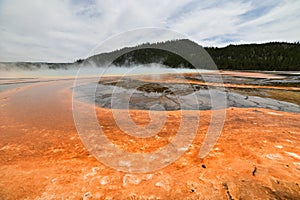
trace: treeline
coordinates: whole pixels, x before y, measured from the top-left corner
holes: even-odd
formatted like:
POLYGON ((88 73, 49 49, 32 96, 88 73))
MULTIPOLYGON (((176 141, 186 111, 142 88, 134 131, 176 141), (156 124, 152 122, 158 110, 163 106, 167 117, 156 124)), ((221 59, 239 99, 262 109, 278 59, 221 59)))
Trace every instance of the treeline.
MULTIPOLYGON (((210 47, 206 47, 204 48, 210 55, 219 69, 246 70, 259 70, 298 71, 300 70, 300 43, 272 42, 270 43, 260 44, 230 45, 224 48, 210 47)), ((187 40, 177 40, 173 41, 170 41, 158 43, 150 44, 149 43, 140 45, 139 46, 126 48, 112 52, 110 53, 119 53, 120 55, 112 64, 119 65, 143 64, 152 63, 160 63, 174 68, 178 67, 189 68, 194 68, 191 64, 178 55, 158 48, 165 45, 174 45, 178 47, 182 44, 187 42, 187 40), (122 52, 126 50, 124 54, 122 52)), ((190 40, 190 44, 196 44, 191 41, 190 40)))
POLYGON ((224 48, 205 48, 206 50, 211 56, 219 69, 249 70, 270 70, 287 71, 300 70, 300 44, 298 43, 272 42, 271 43, 259 44, 235 45, 230 45, 224 48))
MULTIPOLYGON (((112 62, 115 65, 129 66, 133 64, 137 64, 160 63, 173 68, 194 68, 193 65, 178 55, 162 49, 172 49, 176 52, 183 53, 188 56, 188 60, 193 60, 193 63, 197 68, 210 69, 210 64, 207 60, 207 55, 203 49, 199 45, 192 41, 184 39, 170 41, 153 43, 147 43, 132 47, 127 47, 117 50, 111 52, 98 54, 85 59, 80 59, 72 63, 34 63, 30 62, 4 63, 0 63, 0 68, 10 69, 14 66, 20 68, 33 70, 45 67, 52 69, 62 68, 67 69, 71 67, 75 67, 79 65, 92 64, 96 66, 105 66, 104 64, 112 62), (194 53, 196 52, 205 59, 195 58, 194 53)), ((218 69, 239 70, 266 70, 271 71, 275 70, 280 71, 300 71, 300 43, 274 42, 260 44, 230 45, 224 48, 210 47, 206 47, 204 48, 216 64, 218 69)))

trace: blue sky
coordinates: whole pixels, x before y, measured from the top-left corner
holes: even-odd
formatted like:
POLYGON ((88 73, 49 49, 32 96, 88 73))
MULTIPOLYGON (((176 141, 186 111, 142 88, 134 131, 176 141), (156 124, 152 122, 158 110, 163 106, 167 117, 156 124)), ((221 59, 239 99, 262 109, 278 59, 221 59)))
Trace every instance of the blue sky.
MULTIPOLYGON (((254 0, 250 1, 242 0, 227 1, 223 0, 127 0, 112 0, 108 1, 102 0, 25 0, 0 0, 0 61, 36 61, 59 62, 71 62, 79 58, 85 57, 95 46, 110 37, 123 32, 144 27, 155 27, 173 30, 183 34, 204 46, 225 46, 229 44, 254 43, 259 43, 271 41, 285 41, 294 42, 300 40, 300 0, 254 0)), ((153 38, 154 42, 163 38, 153 38)))

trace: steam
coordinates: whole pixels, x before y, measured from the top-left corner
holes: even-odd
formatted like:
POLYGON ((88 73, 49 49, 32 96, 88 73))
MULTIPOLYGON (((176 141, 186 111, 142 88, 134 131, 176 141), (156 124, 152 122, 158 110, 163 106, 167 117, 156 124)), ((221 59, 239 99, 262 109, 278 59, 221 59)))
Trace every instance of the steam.
MULTIPOLYGON (((156 63, 141 65, 143 64, 139 64, 128 66, 113 66, 115 65, 97 67, 90 65, 78 65, 74 64, 66 66, 62 66, 50 64, 39 64, 21 63, 23 64, 15 63, 0 63, 0 78, 34 78, 53 77, 51 78, 60 77, 76 77, 78 73, 81 76, 89 76, 112 75, 128 75, 139 74, 143 75, 148 74, 154 74, 177 73, 190 73, 199 72, 199 70, 194 69, 174 68, 170 68, 164 65, 156 63)), ((203 72, 208 70, 200 70, 203 72)))

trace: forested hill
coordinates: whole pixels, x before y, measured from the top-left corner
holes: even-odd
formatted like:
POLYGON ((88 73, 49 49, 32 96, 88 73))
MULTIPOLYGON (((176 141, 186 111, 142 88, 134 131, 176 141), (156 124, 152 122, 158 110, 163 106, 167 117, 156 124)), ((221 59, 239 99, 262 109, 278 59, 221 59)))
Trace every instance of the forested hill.
MULTIPOLYGON (((220 70, 221 69, 246 70, 258 70, 299 71, 300 69, 300 43, 272 42, 271 43, 259 44, 231 45, 223 48, 211 47, 206 47, 204 48, 210 55, 220 70)), ((114 57, 118 58, 112 64, 119 65, 143 64, 152 63, 161 63, 170 67, 194 68, 192 65, 176 54, 159 49, 166 46, 174 46, 177 50, 183 45, 189 44, 193 46, 197 45, 193 42, 188 40, 176 40, 174 41, 170 41, 151 44, 147 43, 134 47, 128 47, 108 53, 101 54, 90 57, 88 60, 92 60, 98 62, 114 57)))
POLYGON ((205 48, 220 69, 257 70, 277 70, 282 71, 287 70, 291 70, 300 71, 300 43, 271 42, 273 43, 257 44, 235 45, 230 45, 224 48, 205 48))
MULTIPOLYGON (((37 69, 43 67, 51 69, 63 68, 66 69, 76 66, 85 66, 85 63, 92 63, 100 67, 107 63, 113 61, 113 64, 119 66, 129 66, 133 64, 137 64, 160 63, 173 68, 195 68, 191 64, 181 57, 171 52, 163 50, 161 49, 173 49, 181 54, 185 54, 188 59, 197 67, 205 69, 211 69, 210 61, 207 59, 207 55, 203 49, 199 45, 192 41, 185 39, 177 40, 154 43, 147 43, 132 47, 128 47, 117 50, 111 52, 98 54, 85 59, 81 59, 73 63, 30 63, 26 62, 0 63, 0 68, 10 69, 14 67, 25 69, 37 69), (197 57, 195 57, 195 52, 197 52, 197 57), (201 58, 202 55, 204 59, 201 58)), ((204 48, 209 54, 219 69, 242 70, 267 70, 271 71, 275 70, 280 71, 300 71, 300 43, 272 42, 271 43, 259 44, 230 45, 224 48, 210 47, 206 47, 204 48)))

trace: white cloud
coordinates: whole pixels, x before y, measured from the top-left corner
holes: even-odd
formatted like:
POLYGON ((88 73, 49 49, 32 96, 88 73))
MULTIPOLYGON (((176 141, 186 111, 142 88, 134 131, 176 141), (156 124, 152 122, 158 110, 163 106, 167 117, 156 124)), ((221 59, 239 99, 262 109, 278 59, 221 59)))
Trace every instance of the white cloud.
MULTIPOLYGON (((1 0, 0 5, 0 61, 41 61, 60 62, 73 61, 81 57, 85 57, 97 44, 114 35, 133 29, 145 27, 153 27, 168 28, 185 34, 190 38, 206 46, 222 46, 232 43, 255 42, 264 42, 277 40, 286 41, 299 41, 300 29, 299 13, 300 5, 299 0, 272 0, 260 1, 256 0, 250 1, 236 0, 232 1, 190 0, 185 1, 177 0, 154 1, 135 0, 119 1, 89 0, 85 1, 75 0, 50 0, 46 1, 32 0, 1 0)), ((159 37, 155 36, 153 42, 159 37)))

